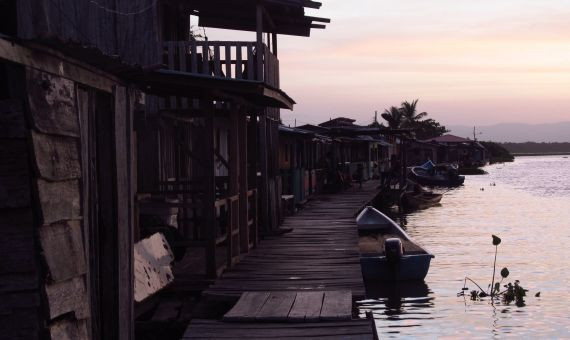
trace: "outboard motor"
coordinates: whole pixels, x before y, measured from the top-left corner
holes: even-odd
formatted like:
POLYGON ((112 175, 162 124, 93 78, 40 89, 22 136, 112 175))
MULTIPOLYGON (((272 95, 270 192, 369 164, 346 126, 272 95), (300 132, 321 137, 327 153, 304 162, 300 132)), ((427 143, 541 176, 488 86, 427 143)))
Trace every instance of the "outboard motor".
POLYGON ((384 246, 384 250, 388 264, 393 265, 398 265, 403 256, 403 248, 402 241, 398 238, 389 238, 385 240, 384 246))

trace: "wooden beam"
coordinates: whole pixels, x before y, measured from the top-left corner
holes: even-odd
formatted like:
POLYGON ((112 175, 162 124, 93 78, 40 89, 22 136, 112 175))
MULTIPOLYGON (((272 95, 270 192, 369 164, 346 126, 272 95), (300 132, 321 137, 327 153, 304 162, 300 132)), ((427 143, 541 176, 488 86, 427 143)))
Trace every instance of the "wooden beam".
POLYGON ((263 14, 266 21, 266 22, 271 29, 274 30, 276 29, 276 26, 269 13, 264 6, 263 8, 262 6, 263 10, 263 14))
POLYGON ((278 34, 274 33, 272 35, 272 50, 273 54, 277 57, 278 56, 278 52, 277 35, 278 34))
POLYGON ((319 17, 309 16, 305 16, 305 18, 310 19, 308 20, 319 22, 330 23, 332 19, 319 17))
POLYGON ((208 245, 206 249, 206 272, 209 277, 213 278, 217 277, 216 250, 216 229, 215 188, 214 137, 214 111, 215 107, 212 100, 204 101, 207 105, 206 109, 212 113, 205 118, 205 133, 206 139, 204 147, 204 153, 206 157, 204 161, 204 166, 206 175, 205 179, 204 212, 204 222, 202 226, 203 231, 207 238, 208 245))
POLYGON ((247 116, 245 112, 241 109, 237 117, 238 122, 237 127, 237 135, 239 147, 239 159, 240 159, 238 172, 239 176, 239 182, 238 186, 239 190, 239 226, 240 252, 245 253, 249 251, 249 239, 248 216, 248 198, 247 194, 248 190, 248 151, 247 116))
POLYGON ((134 339, 134 265, 133 261, 134 253, 132 204, 134 198, 131 188, 131 144, 132 120, 127 89, 118 85, 114 90, 115 105, 114 109, 115 145, 116 184, 117 224, 117 248, 116 252, 118 308, 118 333, 120 339, 134 339))
POLYGON ((261 185, 259 193, 259 197, 261 205, 261 220, 265 231, 270 230, 271 226, 269 212, 269 191, 268 168, 268 153, 267 128, 267 122, 266 111, 264 114, 260 116, 259 125, 259 155, 261 178, 261 185))
POLYGON ((263 74, 263 55, 262 51, 263 47, 262 37, 263 33, 263 8, 260 2, 256 6, 256 69, 257 73, 255 78, 260 81, 264 81, 263 74))
POLYGON ((113 92, 113 84, 122 83, 118 78, 82 62, 72 59, 58 52, 44 46, 27 47, 5 39, 0 38, 0 58, 12 62, 23 65, 68 79, 109 93, 113 92))
POLYGON ((247 163, 247 160, 240 160, 239 145, 240 145, 239 134, 239 113, 236 105, 231 105, 230 111, 229 151, 229 164, 228 168, 229 178, 229 190, 230 196, 238 195, 237 203, 229 202, 229 212, 230 212, 228 236, 228 266, 231 267, 234 256, 239 256, 240 252, 239 242, 240 210, 240 206, 242 203, 239 196, 240 192, 239 183, 239 169, 240 163, 247 163), (237 229, 238 234, 234 236, 234 230, 237 229))

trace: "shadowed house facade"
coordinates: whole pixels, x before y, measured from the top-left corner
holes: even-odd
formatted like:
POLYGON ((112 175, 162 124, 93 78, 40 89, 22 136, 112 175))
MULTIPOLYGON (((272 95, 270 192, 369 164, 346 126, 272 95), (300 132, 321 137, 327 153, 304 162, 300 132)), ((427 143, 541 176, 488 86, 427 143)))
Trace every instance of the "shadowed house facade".
POLYGON ((13 0, 0 3, 0 141, 0 281, 0 322, 6 338, 99 339, 133 339, 136 319, 141 310, 150 311, 161 301, 152 299, 167 285, 213 279, 258 243, 260 231, 277 228, 279 204, 278 133, 279 109, 292 109, 294 102, 279 86, 278 34, 305 36, 328 20, 304 16, 305 7, 319 8, 320 4, 312 1, 199 1, 111 1, 85 2, 42 0, 13 0), (202 26, 257 32, 255 41, 198 41, 191 35, 190 15, 202 26))
POLYGON ((441 136, 422 141, 424 142, 431 143, 442 146, 444 146, 438 150, 438 161, 441 162, 457 163, 462 166, 480 166, 485 164, 488 160, 488 156, 485 147, 475 140, 473 140, 449 134, 446 134, 441 136))

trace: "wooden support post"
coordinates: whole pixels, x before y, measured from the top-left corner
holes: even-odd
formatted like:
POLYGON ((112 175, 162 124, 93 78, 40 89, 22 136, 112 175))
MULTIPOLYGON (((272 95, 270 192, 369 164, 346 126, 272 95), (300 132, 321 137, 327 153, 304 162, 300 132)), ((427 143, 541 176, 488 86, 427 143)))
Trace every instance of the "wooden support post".
POLYGON ((205 105, 204 109, 209 111, 205 119, 205 134, 206 138, 205 145, 205 158, 204 162, 205 174, 204 185, 205 189, 204 202, 204 223, 202 227, 207 239, 206 256, 206 272, 208 277, 215 278, 217 275, 216 252, 216 236, 217 232, 216 228, 215 189, 215 169, 214 130, 214 104, 212 99, 204 100, 205 105))
POLYGON ((117 328, 118 337, 122 339, 134 339, 134 280, 133 259, 134 253, 132 207, 133 201, 131 175, 131 152, 132 142, 131 138, 132 122, 128 92, 125 87, 115 87, 114 92, 115 105, 114 110, 116 185, 116 208, 117 218, 116 222, 117 230, 116 239, 117 245, 116 256, 116 277, 118 317, 117 328))
POLYGON ((259 195, 261 210, 261 221, 265 231, 272 229, 269 213, 269 191, 268 168, 268 152, 267 129, 267 109, 260 117, 259 124, 259 155, 261 178, 261 183, 259 195))
POLYGON ((256 7, 256 80, 264 81, 263 70, 263 40, 262 42, 263 36, 263 8, 259 2, 256 7))
MULTIPOLYGON (((229 190, 230 196, 238 195, 240 193, 239 182, 239 170, 240 160, 239 147, 240 143, 239 136, 239 114, 238 109, 235 104, 232 104, 230 110, 230 123, 229 146, 229 190)), ((230 214, 228 233, 228 268, 232 265, 233 256, 238 256, 240 251, 239 247, 235 247, 233 246, 240 243, 234 243, 234 237, 233 233, 236 227, 234 224, 235 219, 234 216, 240 213, 239 208, 235 212, 233 202, 229 202, 229 216, 230 214)), ((238 200, 238 206, 241 205, 241 200, 238 200)), ((247 164, 246 159, 241 161, 247 164)), ((238 219, 238 230, 240 224, 238 219)))
POLYGON ((246 253, 249 249, 249 239, 248 216, 248 165, 248 149, 247 126, 247 115, 241 109, 237 117, 238 121, 237 125, 239 152, 239 228, 240 248, 241 252, 246 253))
POLYGON ((276 33, 272 33, 272 47, 273 53, 276 57, 278 56, 277 39, 277 35, 276 33))

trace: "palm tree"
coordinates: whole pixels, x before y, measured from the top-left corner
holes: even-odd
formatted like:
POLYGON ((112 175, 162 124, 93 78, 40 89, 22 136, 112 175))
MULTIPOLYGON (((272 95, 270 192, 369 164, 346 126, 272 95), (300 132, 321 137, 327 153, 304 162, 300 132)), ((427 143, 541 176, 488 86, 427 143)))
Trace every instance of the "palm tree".
POLYGON ((423 118, 428 115, 426 112, 416 113, 416 107, 419 99, 417 99, 411 102, 406 101, 402 102, 401 107, 401 112, 405 123, 408 127, 412 127, 416 125, 423 118))
POLYGON ((386 109, 381 115, 382 118, 388 122, 388 127, 393 129, 397 129, 401 127, 403 122, 404 122, 402 112, 400 108, 393 106, 389 108, 391 109, 386 109))

